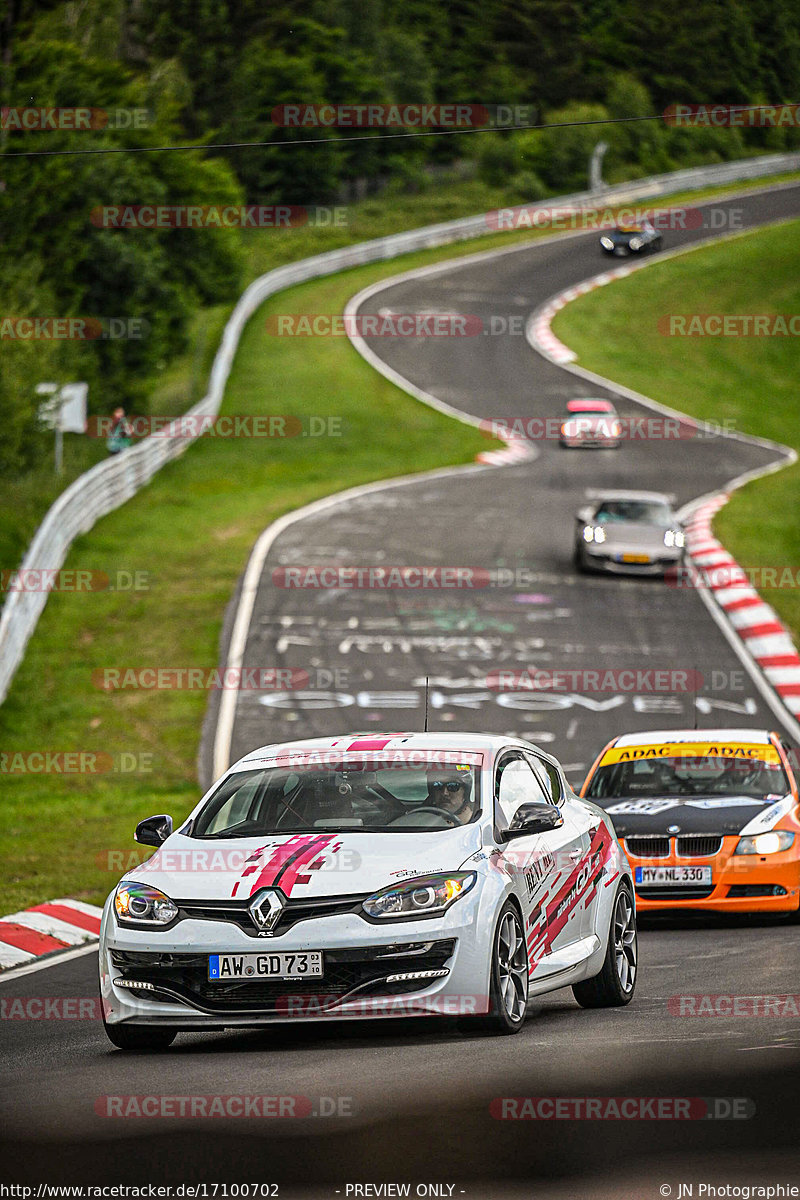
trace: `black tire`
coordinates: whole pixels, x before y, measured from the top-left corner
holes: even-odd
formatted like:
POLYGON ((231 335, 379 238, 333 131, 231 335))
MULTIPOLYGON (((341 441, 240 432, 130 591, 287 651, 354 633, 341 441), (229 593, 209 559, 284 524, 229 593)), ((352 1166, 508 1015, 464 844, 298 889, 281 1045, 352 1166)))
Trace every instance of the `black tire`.
POLYGON ((576 543, 573 554, 573 564, 576 571, 582 574, 590 574, 590 569, 585 556, 581 547, 576 543))
POLYGON ((522 920, 514 904, 507 900, 501 910, 493 936, 490 973, 490 1010, 488 1014, 474 1021, 473 1026, 486 1032, 505 1035, 518 1033, 524 1025, 528 996, 528 971, 527 948, 522 920), (507 931, 511 925, 515 930, 516 941, 509 956, 507 931), (511 980, 510 989, 504 981, 504 975, 511 980))
POLYGON ((606 951, 602 969, 596 976, 573 985, 573 994, 580 1005, 585 1008, 618 1007, 628 1005, 633 997, 638 976, 638 960, 635 906, 630 886, 624 881, 617 890, 613 906, 606 951))
POLYGON ((110 1024, 103 1021, 106 1034, 113 1045, 122 1050, 132 1052, 140 1052, 164 1050, 168 1048, 177 1034, 177 1030, 171 1027, 154 1025, 110 1024))

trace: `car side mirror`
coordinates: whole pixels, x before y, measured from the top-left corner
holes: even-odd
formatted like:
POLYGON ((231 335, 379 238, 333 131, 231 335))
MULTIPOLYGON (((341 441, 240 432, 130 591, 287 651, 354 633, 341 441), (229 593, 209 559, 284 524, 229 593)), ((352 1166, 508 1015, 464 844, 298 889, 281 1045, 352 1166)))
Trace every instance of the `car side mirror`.
POLYGON ((145 819, 137 824, 134 835, 135 841, 141 844, 159 847, 173 833, 173 825, 172 816, 165 814, 160 814, 145 819))
POLYGON ((554 804, 543 802, 529 802, 521 804, 516 811, 506 832, 506 837, 512 837, 547 832, 563 825, 563 816, 559 807, 554 804))

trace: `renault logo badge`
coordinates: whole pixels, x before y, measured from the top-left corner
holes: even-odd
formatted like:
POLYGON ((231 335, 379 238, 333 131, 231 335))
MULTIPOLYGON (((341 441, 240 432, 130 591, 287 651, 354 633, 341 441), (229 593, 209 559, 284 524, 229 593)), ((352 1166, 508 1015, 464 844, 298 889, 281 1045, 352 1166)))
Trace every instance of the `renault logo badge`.
POLYGON ((281 914, 286 903, 286 899, 280 891, 273 889, 264 889, 251 902, 248 906, 248 910, 261 936, 272 936, 281 914))

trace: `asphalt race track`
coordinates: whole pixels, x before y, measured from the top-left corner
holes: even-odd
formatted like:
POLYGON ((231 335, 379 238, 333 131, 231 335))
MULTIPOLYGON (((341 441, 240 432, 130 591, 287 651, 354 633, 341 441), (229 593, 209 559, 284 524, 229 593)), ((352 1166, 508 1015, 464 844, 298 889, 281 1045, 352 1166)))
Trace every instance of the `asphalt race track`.
MULTIPOLYGON (((778 920, 652 919, 641 934, 639 986, 630 1009, 581 1011, 568 990, 543 998, 517 1038, 485 1038, 441 1022, 403 1021, 182 1035, 165 1055, 132 1056, 111 1050, 96 1020, 2 1020, 2 1170, 9 1183, 273 1182, 283 1196, 345 1196, 347 1185, 425 1182, 452 1196, 678 1197, 678 1184, 799 1185, 797 1075, 800 1064, 799 1016, 678 1016, 675 996, 705 994, 780 995, 799 991, 798 927, 778 920), (492 1099, 515 1096, 713 1097, 746 1100, 747 1119, 686 1121, 502 1121, 489 1113, 492 1099), (97 1115, 99 1097, 155 1094, 177 1096, 223 1094, 308 1095, 318 1116, 294 1120, 125 1120, 97 1115)), ((682 504, 776 458, 775 452, 728 436, 625 443, 619 451, 569 452, 540 440, 534 459, 507 467, 468 468, 372 492, 295 523, 275 540, 264 567, 242 665, 308 670, 310 686, 297 697, 242 691, 237 698, 231 758, 266 742, 345 731, 422 728, 427 675, 430 729, 505 732, 526 737, 560 756, 575 786, 604 742, 618 731, 657 727, 780 723, 696 592, 649 580, 577 576, 570 563, 573 516, 586 488, 602 484, 673 491, 682 504), (458 591, 290 590, 280 586, 282 567, 329 564, 474 567, 493 572, 493 586, 458 591), (486 684, 492 670, 532 668, 685 668, 704 677, 698 692, 499 693, 486 684)), ((374 340, 371 347, 404 377, 450 404, 481 418, 559 417, 567 399, 599 392, 533 353, 523 336, 374 340)), ((531 246, 387 287, 367 302, 366 309, 524 318, 554 293, 604 269, 595 233, 531 246)), ((0 983, 0 998, 96 996, 93 953, 0 983)), ((715 209, 739 211, 743 228, 800 214, 800 186, 714 202, 715 209)), ((665 236, 667 248, 712 234, 699 229, 665 236)), ((639 411, 631 401, 617 400, 625 417, 639 411)))

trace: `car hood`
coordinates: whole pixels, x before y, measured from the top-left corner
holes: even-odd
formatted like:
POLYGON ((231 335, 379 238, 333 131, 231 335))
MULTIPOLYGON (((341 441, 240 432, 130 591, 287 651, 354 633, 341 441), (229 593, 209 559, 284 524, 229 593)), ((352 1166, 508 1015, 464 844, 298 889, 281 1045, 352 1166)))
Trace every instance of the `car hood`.
POLYGON ((605 542, 599 544, 616 548, 652 550, 658 548, 664 549, 664 539, 665 527, 635 522, 622 521, 613 523, 607 523, 602 526, 606 536, 605 542))
POLYGON ((575 435, 582 432, 602 432, 611 436, 619 420, 617 415, 612 413, 584 413, 580 414, 572 414, 563 420, 562 429, 566 435, 575 435))
POLYGON ((769 829, 784 813, 791 804, 791 798, 770 796, 762 800, 751 797, 734 795, 730 796, 695 796, 683 798, 666 797, 616 799, 605 801, 602 806, 612 819, 618 837, 645 835, 662 836, 701 834, 732 835, 746 831, 750 833, 769 829))
POLYGON ((175 900, 246 898, 267 885, 278 887, 289 897, 305 899, 343 895, 367 894, 405 878, 440 871, 455 870, 481 846, 482 825, 472 824, 463 827, 419 833, 362 833, 325 831, 219 840, 194 839, 179 833, 172 834, 151 858, 124 876, 154 885, 175 900))

